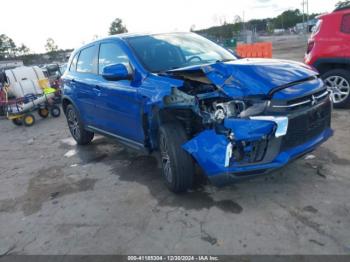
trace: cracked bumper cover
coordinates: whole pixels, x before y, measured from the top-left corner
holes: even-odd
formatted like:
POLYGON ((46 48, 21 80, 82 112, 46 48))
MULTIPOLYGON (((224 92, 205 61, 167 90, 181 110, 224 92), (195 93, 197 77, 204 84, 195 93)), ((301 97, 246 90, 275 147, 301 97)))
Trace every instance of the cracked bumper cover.
POLYGON ((262 158, 257 161, 251 161, 251 159, 244 159, 240 161, 235 161, 234 157, 227 152, 231 143, 225 135, 218 134, 212 129, 204 131, 183 145, 183 148, 195 158, 213 184, 218 185, 226 184, 237 179, 249 177, 267 173, 275 169, 281 168, 289 162, 311 151, 318 145, 322 143, 332 136, 333 132, 330 128, 326 128, 319 134, 305 143, 286 150, 282 149, 282 140, 287 131, 288 121, 286 117, 279 118, 269 117, 258 117, 250 119, 225 119, 224 126, 232 131, 234 135, 233 145, 237 144, 241 144, 243 148, 242 152, 246 156, 251 155, 253 151, 263 143, 262 150, 260 147, 262 158), (226 159, 229 155, 229 161, 226 159))

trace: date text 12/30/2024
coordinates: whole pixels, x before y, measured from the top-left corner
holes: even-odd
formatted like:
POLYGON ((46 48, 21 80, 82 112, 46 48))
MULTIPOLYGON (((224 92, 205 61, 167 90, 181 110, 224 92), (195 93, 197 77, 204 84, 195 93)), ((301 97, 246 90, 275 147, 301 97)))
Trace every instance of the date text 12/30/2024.
POLYGON ((186 256, 180 256, 176 255, 172 256, 172 255, 165 256, 151 255, 144 256, 140 255, 142 256, 128 256, 128 261, 220 261, 218 256, 213 256, 202 255, 194 256, 190 256, 192 255, 186 256))

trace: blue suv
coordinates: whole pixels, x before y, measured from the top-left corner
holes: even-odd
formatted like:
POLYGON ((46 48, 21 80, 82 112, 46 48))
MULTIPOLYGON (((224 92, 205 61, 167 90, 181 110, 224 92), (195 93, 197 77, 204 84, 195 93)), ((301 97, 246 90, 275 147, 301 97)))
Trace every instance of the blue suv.
POLYGON ((145 35, 125 34, 113 36, 92 42, 76 50, 72 54, 63 78, 64 91, 63 100, 63 107, 71 134, 80 146, 90 143, 96 133, 116 138, 127 145, 150 152, 157 151, 162 164, 162 172, 166 185, 174 192, 183 192, 191 187, 194 179, 194 165, 198 164, 212 183, 216 185, 222 185, 238 179, 259 175, 281 167, 291 161, 313 150, 317 146, 327 140, 332 134, 330 127, 332 104, 326 87, 316 71, 306 65, 290 61, 261 59, 238 59, 233 53, 194 33, 170 33, 145 35))

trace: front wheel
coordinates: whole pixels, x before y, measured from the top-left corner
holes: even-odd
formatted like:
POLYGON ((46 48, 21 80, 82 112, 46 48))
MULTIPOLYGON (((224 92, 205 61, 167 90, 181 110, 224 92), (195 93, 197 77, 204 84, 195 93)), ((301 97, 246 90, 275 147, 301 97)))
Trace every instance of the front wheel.
POLYGON ((26 114, 25 116, 24 114, 23 121, 24 125, 28 127, 33 126, 35 122, 35 118, 33 114, 26 114))
POLYGON ((159 130, 159 146, 160 154, 162 165, 162 174, 166 184, 169 189, 175 193, 185 192, 192 187, 194 174, 194 165, 193 161, 191 157, 181 146, 187 141, 187 137, 184 129, 180 123, 174 122, 176 123, 167 123, 161 126, 159 130))
POLYGON ((350 71, 349 71, 342 69, 335 69, 328 72, 323 75, 322 76, 327 87, 330 91, 333 102, 335 108, 350 108, 350 71))
POLYGON ((73 105, 68 105, 66 111, 66 115, 69 129, 73 138, 75 139, 78 145, 84 145, 89 144, 92 140, 94 136, 94 133, 92 132, 87 131, 83 128, 83 124, 80 119, 77 111, 73 105))

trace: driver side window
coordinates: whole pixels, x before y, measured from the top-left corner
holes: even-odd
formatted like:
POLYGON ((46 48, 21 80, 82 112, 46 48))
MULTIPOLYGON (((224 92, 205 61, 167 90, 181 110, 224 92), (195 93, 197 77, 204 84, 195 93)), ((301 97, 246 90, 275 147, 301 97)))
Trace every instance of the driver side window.
POLYGON ((102 43, 100 46, 98 64, 99 64, 98 69, 99 69, 97 73, 102 74, 103 68, 106 66, 114 64, 124 64, 127 68, 130 73, 131 69, 129 64, 129 60, 127 56, 121 48, 115 43, 102 43))

